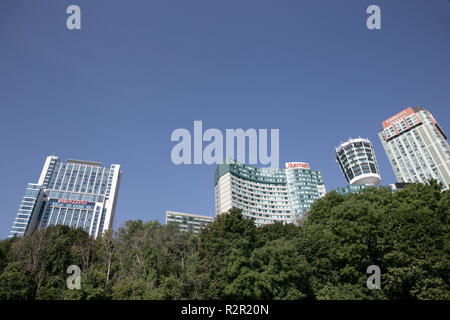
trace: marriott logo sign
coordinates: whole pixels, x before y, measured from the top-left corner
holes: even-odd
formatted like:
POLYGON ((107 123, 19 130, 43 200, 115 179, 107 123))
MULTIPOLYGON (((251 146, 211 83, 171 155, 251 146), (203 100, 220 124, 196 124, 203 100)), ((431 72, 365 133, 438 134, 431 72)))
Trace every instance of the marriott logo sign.
POLYGON ((60 199, 59 199, 58 203, 61 204, 69 204, 86 205, 88 202, 85 200, 71 200, 62 198, 60 199))
POLYGON ((292 169, 299 168, 310 169, 310 167, 308 163, 298 162, 287 162, 289 163, 285 163, 285 169, 292 169))

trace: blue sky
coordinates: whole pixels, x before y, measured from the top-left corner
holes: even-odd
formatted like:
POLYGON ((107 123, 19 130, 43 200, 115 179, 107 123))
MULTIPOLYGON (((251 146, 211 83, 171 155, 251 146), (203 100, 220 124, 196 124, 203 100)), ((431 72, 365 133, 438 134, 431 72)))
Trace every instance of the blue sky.
POLYGON ((1 0, 0 6, 0 140, 2 179, 0 186, 0 238, 6 238, 27 183, 37 181, 46 156, 55 153, 64 161, 71 158, 122 164, 123 176, 116 214, 115 228, 129 219, 164 220, 165 209, 214 215, 213 165, 173 165, 169 154, 175 144, 169 140, 175 128, 186 128, 193 132, 193 120, 203 120, 203 128, 253 128, 280 129, 280 162, 303 161, 322 172, 328 190, 347 183, 334 159, 334 148, 349 137, 365 137, 373 141, 383 184, 395 182, 394 175, 377 136, 382 121, 409 106, 422 105, 429 109, 448 135, 450 127, 450 0, 409 0, 387 1, 344 0, 340 1, 258 0, 177 0, 129 1, 1 0), (82 31, 69 31, 66 27, 66 8, 71 4, 80 5, 82 13, 82 31), (366 27, 366 8, 372 4, 380 5, 382 12, 382 30, 369 31, 366 27))

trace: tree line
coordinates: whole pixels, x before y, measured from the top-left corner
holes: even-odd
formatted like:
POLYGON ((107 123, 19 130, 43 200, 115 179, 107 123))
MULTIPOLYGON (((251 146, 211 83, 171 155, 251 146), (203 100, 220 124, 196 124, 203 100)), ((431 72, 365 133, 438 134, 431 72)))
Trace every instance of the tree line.
POLYGON ((197 235, 187 232, 180 232, 176 224, 162 225, 158 222, 129 221, 115 232, 109 231, 95 240, 82 230, 59 226, 38 230, 24 237, 0 241, 0 299, 104 299, 292 299, 450 299, 450 191, 441 192, 441 186, 433 181, 429 184, 412 184, 394 193, 384 188, 368 188, 357 194, 341 195, 331 192, 313 204, 307 216, 299 226, 277 223, 257 228, 252 221, 244 218, 239 209, 233 209, 220 216, 197 235), (67 269, 71 265, 77 265, 81 270, 81 288, 69 290, 66 285, 67 269), (371 265, 378 265, 381 271, 381 289, 368 289, 366 283, 368 276, 367 267, 371 265))

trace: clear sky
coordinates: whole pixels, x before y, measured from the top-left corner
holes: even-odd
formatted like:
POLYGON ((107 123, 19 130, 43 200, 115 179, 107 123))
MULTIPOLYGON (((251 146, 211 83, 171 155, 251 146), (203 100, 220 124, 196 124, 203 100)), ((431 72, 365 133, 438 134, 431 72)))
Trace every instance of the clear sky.
POLYGON ((54 153, 64 161, 70 158, 122 164, 123 172, 115 223, 115 229, 129 219, 164 220, 165 209, 214 215, 214 165, 172 165, 170 154, 174 143, 169 140, 175 128, 186 128, 193 132, 193 120, 202 120, 204 128, 280 129, 280 165, 289 160, 309 162, 312 168, 321 170, 328 190, 347 184, 334 158, 334 148, 350 137, 368 137, 374 144, 383 184, 395 183, 395 177, 377 135, 382 121, 409 106, 422 105, 431 111, 446 133, 450 133, 450 1, 446 0, 340 0, 269 0, 108 0, 0 0, 0 166, 2 170, 0 189, 0 238, 6 238, 27 183, 37 181, 46 156, 54 153), (81 6, 82 30, 70 32, 66 27, 66 9, 71 3, 81 6), (372 3, 381 6, 381 30, 367 30, 365 9, 372 3))

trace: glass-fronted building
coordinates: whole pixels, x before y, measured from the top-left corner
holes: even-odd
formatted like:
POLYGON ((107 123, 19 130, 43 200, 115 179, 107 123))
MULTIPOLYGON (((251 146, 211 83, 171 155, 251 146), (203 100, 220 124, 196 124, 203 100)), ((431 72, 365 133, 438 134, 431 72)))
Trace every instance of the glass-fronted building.
POLYGON ((430 112, 420 106, 413 108, 409 107, 388 119, 382 122, 382 129, 378 134, 398 182, 409 182, 424 183, 433 178, 441 182, 444 190, 448 190, 450 183, 450 149, 447 138, 442 129, 433 117, 430 112))
POLYGON ((375 189, 383 188, 387 188, 391 190, 393 192, 400 190, 404 188, 406 184, 404 183, 393 183, 395 184, 390 184, 386 186, 374 185, 360 185, 356 184, 343 186, 336 188, 335 190, 338 194, 343 195, 357 193, 367 188, 377 188, 375 189))
POLYGON ((112 227, 122 171, 120 165, 114 164, 109 167, 102 167, 101 163, 76 160, 69 160, 65 163, 60 161, 57 156, 48 156, 37 184, 29 183, 10 232, 9 237, 22 236, 39 228, 58 225, 65 225, 75 228, 82 228, 92 236, 96 237, 112 227))
POLYGON ((229 159, 227 163, 218 165, 215 172, 215 196, 216 216, 227 211, 233 207, 242 209, 243 216, 253 220, 255 224, 259 226, 276 222, 287 223, 295 223, 305 215, 314 201, 325 195, 326 191, 322 176, 319 170, 312 170, 308 163, 298 162, 290 162, 285 164, 285 169, 272 169, 249 166, 229 159))
POLYGON ((18 236, 19 237, 24 236, 28 228, 31 223, 32 217, 35 222, 37 216, 32 213, 38 210, 36 209, 41 207, 42 199, 42 190, 40 185, 31 183, 28 183, 26 189, 25 193, 23 197, 14 221, 8 237, 18 236))
POLYGON ((339 165, 348 183, 352 185, 354 184, 359 185, 378 185, 381 180, 373 146, 368 139, 359 138, 355 139, 350 139, 340 145, 336 148, 336 161, 339 165))
POLYGON ((341 186, 335 189, 335 190, 338 194, 343 195, 357 193, 369 187, 374 187, 378 188, 381 186, 367 185, 349 184, 350 185, 342 186, 341 186))
POLYGON ((202 215, 187 213, 178 212, 172 211, 166 211, 166 224, 173 223, 177 223, 180 231, 192 232, 197 235, 200 231, 202 229, 214 221, 213 217, 202 215))

